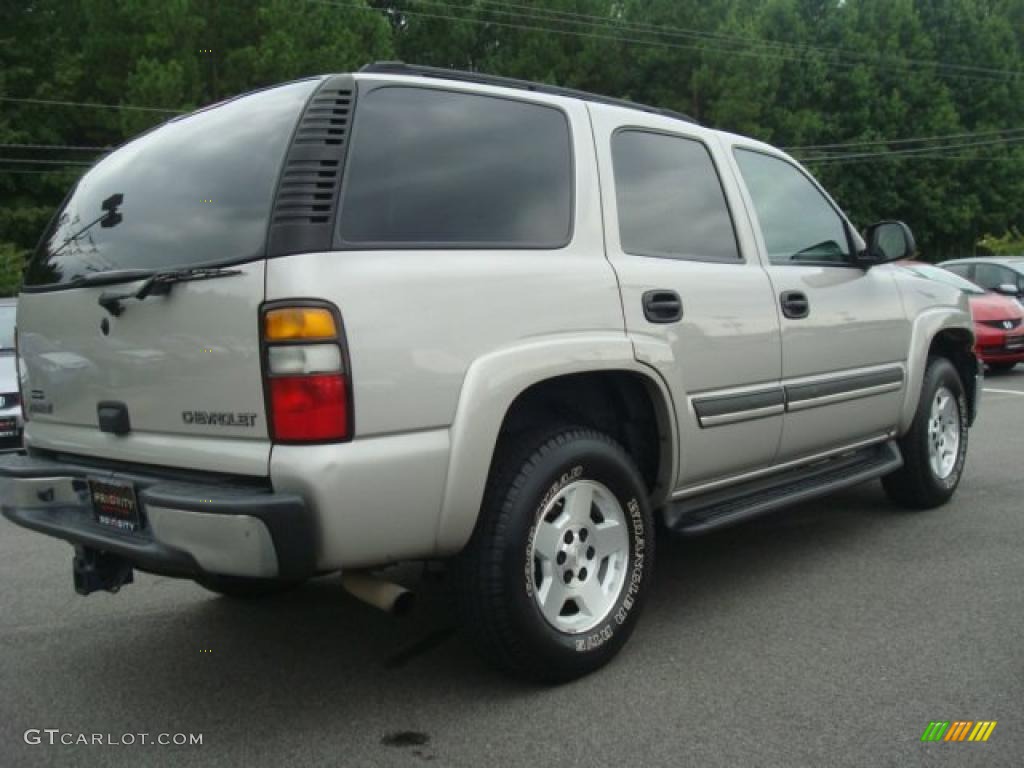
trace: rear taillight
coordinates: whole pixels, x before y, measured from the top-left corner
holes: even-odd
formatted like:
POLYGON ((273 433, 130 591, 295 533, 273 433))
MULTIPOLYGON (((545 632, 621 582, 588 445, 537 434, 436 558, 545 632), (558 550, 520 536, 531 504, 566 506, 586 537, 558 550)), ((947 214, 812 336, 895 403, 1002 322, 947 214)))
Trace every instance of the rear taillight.
POLYGON ((275 441, 293 443, 346 441, 352 436, 352 398, 340 316, 334 308, 312 303, 292 304, 276 303, 264 308, 261 325, 264 350, 265 387, 271 436, 275 441))

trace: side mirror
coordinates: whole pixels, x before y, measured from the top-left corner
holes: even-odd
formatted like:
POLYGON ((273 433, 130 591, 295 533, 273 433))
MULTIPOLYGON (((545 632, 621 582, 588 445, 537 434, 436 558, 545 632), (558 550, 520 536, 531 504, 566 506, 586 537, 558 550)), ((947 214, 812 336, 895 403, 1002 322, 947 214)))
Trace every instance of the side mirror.
POLYGON ((1014 284, 1005 283, 999 285, 994 288, 995 292, 999 293, 1003 295, 1015 298, 1022 294, 1014 284))
POLYGON ((912 258, 916 252, 916 242, 910 228, 901 221, 882 221, 869 226, 863 235, 867 245, 866 250, 858 254, 857 260, 860 265, 867 268, 873 265, 908 259, 912 258))

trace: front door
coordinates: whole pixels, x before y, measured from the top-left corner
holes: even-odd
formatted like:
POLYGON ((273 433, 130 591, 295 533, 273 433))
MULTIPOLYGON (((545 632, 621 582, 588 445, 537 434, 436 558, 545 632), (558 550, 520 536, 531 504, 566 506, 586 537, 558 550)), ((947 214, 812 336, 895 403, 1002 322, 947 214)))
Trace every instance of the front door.
POLYGON ((788 159, 737 143, 732 148, 733 157, 749 196, 749 203, 770 277, 782 331, 782 381, 786 394, 787 412, 777 461, 785 461, 820 451, 886 435, 897 425, 906 379, 906 358, 911 331, 891 267, 885 265, 866 270, 852 263, 855 245, 851 227, 816 183, 788 159))

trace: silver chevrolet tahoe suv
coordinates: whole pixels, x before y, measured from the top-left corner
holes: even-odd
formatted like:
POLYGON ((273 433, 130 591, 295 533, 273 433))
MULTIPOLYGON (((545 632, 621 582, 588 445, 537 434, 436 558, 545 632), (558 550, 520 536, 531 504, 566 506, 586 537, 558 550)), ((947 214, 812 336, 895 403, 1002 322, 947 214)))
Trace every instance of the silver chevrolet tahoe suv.
POLYGON ((909 228, 889 220, 859 233, 808 172, 784 153, 755 140, 708 129, 676 113, 546 85, 383 62, 354 73, 307 79, 261 90, 171 120, 110 153, 84 174, 61 206, 28 266, 17 315, 18 364, 26 423, 24 452, 0 458, 1 511, 11 522, 72 543, 75 589, 116 591, 140 571, 189 578, 223 595, 256 596, 339 570, 368 599, 386 605, 389 583, 368 571, 403 561, 444 561, 467 629, 487 657, 512 673, 553 682, 578 677, 606 663, 626 643, 651 585, 657 527, 692 536, 877 477, 900 506, 925 509, 947 502, 960 480, 979 387, 968 300, 956 289, 887 265, 915 251, 909 228))

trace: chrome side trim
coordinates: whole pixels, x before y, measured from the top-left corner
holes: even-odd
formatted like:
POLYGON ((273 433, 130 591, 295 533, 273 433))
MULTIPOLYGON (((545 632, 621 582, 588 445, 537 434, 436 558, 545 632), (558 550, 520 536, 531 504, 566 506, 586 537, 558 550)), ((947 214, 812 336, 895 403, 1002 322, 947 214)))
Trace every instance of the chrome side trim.
POLYGON ((795 411, 895 391, 902 389, 906 378, 903 364, 890 364, 866 369, 844 371, 816 377, 808 377, 784 382, 784 386, 788 411, 795 411))
POLYGON ((714 480, 683 488, 674 492, 671 497, 672 500, 682 499, 721 487, 772 474, 847 452, 887 441, 894 436, 895 432, 889 432, 822 452, 817 453, 783 463, 714 480))
POLYGON ((699 424, 702 428, 733 423, 780 414, 784 412, 785 394, 781 385, 775 384, 737 392, 721 391, 711 395, 699 396, 691 398, 691 403, 699 424))
POLYGON ((709 428, 775 416, 787 412, 793 412, 898 391, 904 387, 907 379, 905 365, 900 362, 789 379, 772 385, 755 385, 701 393, 690 398, 691 407, 701 428, 709 428))
POLYGON ((899 390, 903 388, 903 381, 850 390, 834 394, 792 401, 787 403, 787 411, 794 412, 827 405, 839 402, 857 399, 899 390))
POLYGON ((758 419, 783 414, 786 406, 780 404, 710 416, 698 416, 701 427, 711 427, 758 419))

